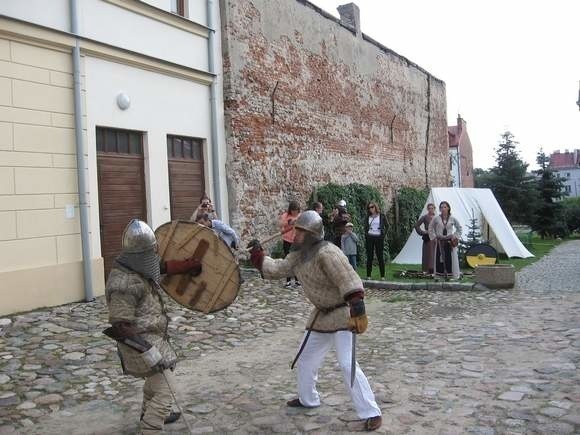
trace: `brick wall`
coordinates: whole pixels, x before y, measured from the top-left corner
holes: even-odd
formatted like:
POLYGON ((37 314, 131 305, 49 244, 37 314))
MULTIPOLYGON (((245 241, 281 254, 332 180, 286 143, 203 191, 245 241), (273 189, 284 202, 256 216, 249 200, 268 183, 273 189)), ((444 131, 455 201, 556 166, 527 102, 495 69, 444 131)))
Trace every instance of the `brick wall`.
POLYGON ((286 206, 289 199, 298 199, 303 205, 316 186, 331 182, 342 184, 355 182, 377 186, 389 200, 393 191, 402 186, 447 186, 449 178, 445 85, 415 64, 340 24, 336 20, 303 0, 221 0, 224 65, 224 90, 228 159, 227 170, 231 220, 245 238, 270 233, 275 229, 276 216, 286 206))

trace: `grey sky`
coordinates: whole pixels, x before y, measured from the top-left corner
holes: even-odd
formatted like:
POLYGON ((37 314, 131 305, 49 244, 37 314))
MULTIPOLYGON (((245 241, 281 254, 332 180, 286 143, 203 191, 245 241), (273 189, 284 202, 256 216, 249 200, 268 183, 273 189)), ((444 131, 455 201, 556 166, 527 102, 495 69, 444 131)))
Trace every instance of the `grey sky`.
MULTIPOLYGON (((455 125, 458 112, 466 120, 469 134, 474 148, 474 167, 490 167, 494 165, 494 149, 502 132, 509 129, 520 143, 519 149, 524 160, 535 166, 535 156, 541 145, 547 151, 580 148, 580 111, 576 105, 580 76, 580 0, 489 0, 483 1, 461 0, 354 0, 361 10, 362 31, 421 66, 446 83, 447 94, 448 124, 455 125)), ((348 0, 309 0, 337 17, 336 7, 348 0)))

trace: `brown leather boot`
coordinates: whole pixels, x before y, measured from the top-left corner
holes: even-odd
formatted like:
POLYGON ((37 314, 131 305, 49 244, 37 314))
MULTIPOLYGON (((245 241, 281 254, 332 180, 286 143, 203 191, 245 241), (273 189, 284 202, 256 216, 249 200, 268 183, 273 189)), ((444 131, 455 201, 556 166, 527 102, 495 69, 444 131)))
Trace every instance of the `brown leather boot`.
POLYGON ((301 401, 297 398, 290 400, 286 403, 288 407, 301 408, 307 408, 300 402, 301 401))
POLYGON ((365 430, 368 431, 374 431, 381 427, 382 423, 382 418, 379 414, 379 416, 371 417, 365 420, 365 430))

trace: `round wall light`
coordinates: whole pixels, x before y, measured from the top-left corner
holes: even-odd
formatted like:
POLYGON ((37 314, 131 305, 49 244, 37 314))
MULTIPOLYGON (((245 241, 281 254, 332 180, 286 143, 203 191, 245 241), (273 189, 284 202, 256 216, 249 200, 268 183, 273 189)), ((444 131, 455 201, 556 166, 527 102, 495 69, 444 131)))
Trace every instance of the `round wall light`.
POLYGON ((131 101, 128 95, 122 92, 120 93, 119 93, 116 100, 118 106, 121 110, 125 110, 129 108, 131 104, 131 101))

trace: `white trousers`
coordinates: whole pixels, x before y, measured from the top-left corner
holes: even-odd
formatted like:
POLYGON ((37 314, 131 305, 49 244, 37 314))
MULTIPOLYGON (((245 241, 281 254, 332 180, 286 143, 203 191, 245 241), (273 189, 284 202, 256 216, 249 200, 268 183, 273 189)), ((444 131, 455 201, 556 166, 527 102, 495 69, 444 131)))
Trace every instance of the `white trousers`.
POLYGON ((334 343, 339 364, 343 374, 345 386, 350 396, 359 419, 364 419, 381 415, 381 411, 377 404, 373 393, 366 377, 357 362, 354 383, 352 389, 350 386, 352 333, 348 331, 340 331, 333 333, 321 333, 312 331, 304 349, 297 362, 297 378, 299 399, 302 405, 309 407, 315 407, 320 405, 320 397, 315 385, 318 379, 318 372, 327 353, 334 343))

